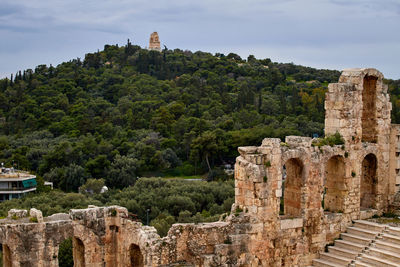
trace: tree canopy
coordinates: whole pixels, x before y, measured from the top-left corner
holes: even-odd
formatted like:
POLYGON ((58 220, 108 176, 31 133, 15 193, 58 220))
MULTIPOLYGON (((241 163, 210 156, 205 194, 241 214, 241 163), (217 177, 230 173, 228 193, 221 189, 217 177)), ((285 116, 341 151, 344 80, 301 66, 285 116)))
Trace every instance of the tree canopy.
MULTIPOLYGON (((337 82, 340 72, 331 70, 322 70, 290 64, 274 63, 269 59, 257 59, 253 56, 244 59, 233 53, 226 55, 176 50, 149 51, 129 42, 125 46, 105 45, 104 50, 87 54, 83 60, 79 58, 53 66, 40 65, 35 68, 17 72, 12 78, 0 80, 0 160, 6 164, 31 171, 53 182, 57 188, 67 191, 75 191, 90 178, 105 179, 106 185, 112 188, 122 188, 134 184, 138 177, 156 173, 161 174, 186 175, 214 173, 215 167, 227 163, 233 163, 238 146, 260 144, 264 137, 283 137, 287 135, 323 135, 324 111, 324 96, 329 82, 337 82)), ((394 122, 400 122, 400 81, 387 80, 392 97, 394 122)), ((208 175, 213 180, 216 175, 208 175)))

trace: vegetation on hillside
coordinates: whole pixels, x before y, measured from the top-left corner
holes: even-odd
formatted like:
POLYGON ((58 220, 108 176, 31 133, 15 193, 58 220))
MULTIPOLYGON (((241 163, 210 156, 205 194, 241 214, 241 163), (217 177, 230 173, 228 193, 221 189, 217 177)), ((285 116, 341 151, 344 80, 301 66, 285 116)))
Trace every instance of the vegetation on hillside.
POLYGON ((86 208, 90 205, 104 206, 113 205, 119 205, 127 208, 132 214, 133 218, 146 223, 148 217, 150 224, 154 226, 162 236, 166 235, 171 225, 176 222, 194 222, 217 221, 220 215, 224 213, 229 212, 234 201, 234 185, 233 181, 215 182, 195 181, 154 178, 141 178, 136 182, 134 186, 128 187, 122 190, 114 189, 102 194, 98 193, 66 193, 56 190, 45 193, 35 194, 31 194, 21 199, 15 199, 8 201, 2 202, 0 206, 0 216, 5 217, 11 208, 29 209, 34 207, 42 211, 44 216, 48 216, 55 213, 66 212, 73 208, 86 208))
POLYGON ((104 178, 108 187, 121 188, 134 184, 136 177, 155 173, 163 175, 190 175, 207 173, 210 180, 222 173, 216 166, 234 161, 238 146, 259 144, 264 137, 283 137, 290 134, 304 135, 323 134, 324 96, 328 82, 337 82, 339 71, 321 70, 288 64, 273 63, 268 59, 260 60, 251 55, 245 60, 232 53, 228 55, 165 49, 161 52, 144 50, 128 41, 127 46, 106 45, 103 51, 87 54, 84 60, 77 59, 62 63, 56 67, 40 65, 33 70, 20 71, 9 79, 0 79, 0 160, 8 165, 31 171, 54 183, 56 187, 66 191, 75 191, 89 178, 104 178))

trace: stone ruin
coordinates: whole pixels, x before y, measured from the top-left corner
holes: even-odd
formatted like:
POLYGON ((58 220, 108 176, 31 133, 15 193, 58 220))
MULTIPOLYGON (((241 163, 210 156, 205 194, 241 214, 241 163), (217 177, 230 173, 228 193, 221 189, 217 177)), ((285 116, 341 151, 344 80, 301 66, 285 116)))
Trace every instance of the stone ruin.
POLYGON ((72 210, 67 214, 57 214, 43 218, 40 211, 32 209, 28 217, 27 211, 11 210, 7 219, 0 220, 0 242, 3 248, 4 266, 58 266, 58 251, 60 243, 70 236, 73 240, 74 266, 255 266, 309 266, 314 258, 356 219, 365 219, 389 210, 394 202, 399 182, 400 126, 390 124, 391 105, 386 87, 383 83, 383 75, 375 69, 350 69, 342 72, 339 82, 329 85, 325 102, 326 116, 324 133, 328 136, 339 132, 345 144, 319 146, 309 137, 287 136, 284 142, 275 138, 265 138, 259 147, 240 147, 235 167, 235 200, 230 216, 213 223, 187 224, 174 224, 164 238, 159 237, 155 229, 130 219, 126 208, 117 206, 105 207, 91 207, 81 210, 72 210))
POLYGON ((161 51, 160 40, 159 41, 159 36, 157 32, 153 32, 150 37, 149 44, 149 50, 152 50, 161 51))

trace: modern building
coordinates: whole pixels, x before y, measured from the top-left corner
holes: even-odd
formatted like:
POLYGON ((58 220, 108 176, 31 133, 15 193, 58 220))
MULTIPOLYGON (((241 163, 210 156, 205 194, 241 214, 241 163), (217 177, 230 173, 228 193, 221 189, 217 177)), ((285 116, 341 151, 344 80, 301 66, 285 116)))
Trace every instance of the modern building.
POLYGON ((10 200, 16 198, 20 198, 29 192, 36 191, 37 182, 36 181, 36 176, 29 173, 17 170, 13 168, 5 168, 1 167, 0 170, 0 202, 6 200, 10 200))

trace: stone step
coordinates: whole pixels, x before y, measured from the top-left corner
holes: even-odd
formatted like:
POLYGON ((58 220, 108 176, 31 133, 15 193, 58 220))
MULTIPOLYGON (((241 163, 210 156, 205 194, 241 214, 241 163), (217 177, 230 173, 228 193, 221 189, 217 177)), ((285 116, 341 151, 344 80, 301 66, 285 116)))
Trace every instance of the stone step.
POLYGON ((348 258, 354 259, 361 253, 356 251, 355 251, 338 247, 333 246, 329 246, 328 249, 329 253, 348 258))
POLYGON ((398 262, 400 266, 400 254, 372 247, 367 250, 367 254, 370 255, 394 262, 398 262))
POLYGON ((376 247, 376 248, 400 254, 400 247, 399 245, 388 242, 386 242, 382 240, 378 240, 374 243, 374 247, 376 247))
POLYGON ((353 266, 358 267, 375 267, 372 265, 370 265, 366 263, 359 261, 355 261, 353 265, 353 266))
POLYGON ((400 237, 398 236, 385 233, 384 233, 381 238, 381 240, 386 241, 384 242, 392 243, 398 245, 400 245, 400 237))
POLYGON ((392 234, 390 235, 399 236, 400 238, 400 228, 398 227, 390 227, 387 229, 387 233, 392 234))
POLYGON ((340 235, 343 240, 352 242, 367 246, 371 241, 371 240, 372 239, 359 236, 346 233, 343 233, 340 235))
POLYGON ((335 246, 345 249, 357 252, 361 252, 365 247, 364 245, 360 245, 360 244, 344 240, 335 240, 335 246))
POLYGON ((373 256, 364 254, 361 258, 361 261, 372 265, 374 266, 385 267, 399 267, 399 263, 396 263, 386 260, 373 256))
POLYGON ((356 220, 354 226, 356 227, 365 229, 374 231, 381 232, 384 230, 385 230, 386 226, 384 225, 379 224, 362 220, 356 220))
POLYGON ((330 253, 321 253, 320 255, 320 259, 337 264, 342 265, 348 265, 352 260, 351 258, 347 258, 347 257, 340 256, 330 253))
POLYGON ((319 259, 313 259, 313 266, 320 267, 343 267, 344 265, 333 263, 325 260, 319 259))
POLYGON ((367 229, 356 227, 348 227, 346 232, 353 235, 360 236, 371 239, 375 238, 380 232, 374 231, 367 229))

